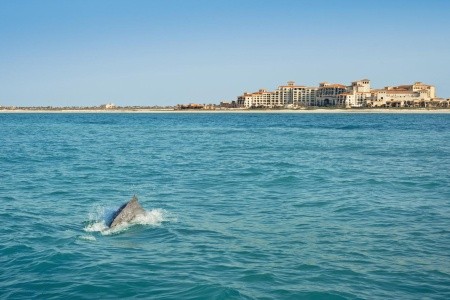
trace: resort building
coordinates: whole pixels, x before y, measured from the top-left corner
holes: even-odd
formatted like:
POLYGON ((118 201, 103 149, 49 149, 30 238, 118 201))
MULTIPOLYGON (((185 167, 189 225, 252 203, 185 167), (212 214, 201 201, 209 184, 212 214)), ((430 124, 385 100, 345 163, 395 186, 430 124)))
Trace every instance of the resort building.
POLYGON ((346 86, 339 84, 331 84, 327 82, 321 82, 316 94, 315 105, 318 106, 341 106, 345 103, 340 103, 339 95, 347 92, 348 91, 346 86))
POLYGON ((292 107, 298 107, 311 106, 315 100, 317 88, 313 87, 309 87, 296 85, 294 81, 289 81, 287 85, 279 87, 275 94, 280 96, 281 101, 279 101, 278 106, 292 107))
POLYGON ((287 85, 279 86, 277 90, 273 92, 270 92, 265 89, 261 89, 257 92, 251 93, 245 93, 237 98, 237 103, 238 107, 253 108, 266 108, 289 107, 298 107, 315 105, 315 101, 317 88, 313 87, 299 86, 292 81, 288 81, 287 85))
POLYGON ((385 89, 373 90, 371 92, 371 97, 368 98, 366 102, 366 106, 371 107, 426 107, 430 106, 435 98, 435 87, 431 85, 427 85, 420 82, 417 82, 412 85, 390 86, 383 88, 385 89))
POLYGON ((108 104, 104 104, 100 105, 100 108, 107 109, 112 109, 116 108, 116 105, 113 103, 106 103, 108 104))
POLYGON ((295 81, 289 81, 287 85, 279 86, 277 90, 271 92, 261 88, 258 92, 250 93, 245 93, 237 98, 237 106, 247 108, 294 108, 314 106, 337 107, 343 107, 347 108, 356 107, 449 107, 448 101, 440 98, 436 98, 436 90, 434 86, 425 84, 421 82, 417 82, 411 85, 390 86, 383 89, 371 89, 371 84, 369 79, 364 79, 352 82, 349 86, 339 84, 333 84, 326 82, 319 83, 319 87, 308 87, 299 85, 295 85, 295 81))
POLYGON ((371 95, 370 80, 366 79, 363 79, 358 81, 352 82, 351 86, 347 87, 347 92, 342 93, 337 96, 338 100, 336 106, 342 106, 347 108, 354 107, 361 107, 365 106, 366 99, 370 98, 371 95))

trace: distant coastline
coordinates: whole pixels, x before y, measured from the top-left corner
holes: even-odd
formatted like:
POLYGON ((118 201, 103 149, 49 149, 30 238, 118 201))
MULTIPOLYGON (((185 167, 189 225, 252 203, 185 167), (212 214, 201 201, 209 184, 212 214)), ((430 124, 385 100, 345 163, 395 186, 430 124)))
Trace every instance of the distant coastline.
POLYGON ((174 107, 170 108, 142 108, 119 107, 108 109, 91 107, 81 108, 74 108, 54 107, 50 108, 44 107, 29 107, 25 108, 21 107, 10 108, 0 107, 0 113, 101 113, 159 113, 300 113, 298 114, 306 113, 385 113, 389 114, 404 113, 435 113, 450 114, 450 108, 318 108, 296 109, 251 109, 235 108, 201 109, 178 109, 174 107))

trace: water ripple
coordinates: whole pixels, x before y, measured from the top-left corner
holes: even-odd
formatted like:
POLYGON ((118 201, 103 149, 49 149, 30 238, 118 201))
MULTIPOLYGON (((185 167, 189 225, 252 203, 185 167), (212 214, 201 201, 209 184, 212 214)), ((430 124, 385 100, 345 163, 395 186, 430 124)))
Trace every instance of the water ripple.
POLYGON ((450 179, 449 115, 242 114, 0 114, 0 192, 2 228, 0 232, 0 298, 97 298, 218 299, 450 299, 450 191, 448 183, 450 179), (136 193, 150 216, 113 234, 107 234, 104 223, 109 213, 136 193))

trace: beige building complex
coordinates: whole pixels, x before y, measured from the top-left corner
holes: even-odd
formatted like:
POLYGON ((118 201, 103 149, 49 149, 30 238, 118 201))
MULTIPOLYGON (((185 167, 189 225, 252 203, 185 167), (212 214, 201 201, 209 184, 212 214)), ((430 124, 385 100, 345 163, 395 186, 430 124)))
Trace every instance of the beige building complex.
POLYGON ((343 107, 347 108, 360 107, 449 107, 449 99, 445 100, 441 98, 436 98, 436 90, 434 86, 417 82, 411 85, 389 86, 382 89, 371 89, 370 80, 366 79, 353 82, 348 86, 340 84, 331 84, 327 82, 320 83, 318 87, 311 87, 296 85, 294 81, 289 81, 287 85, 279 86, 277 90, 271 92, 261 88, 258 92, 250 93, 245 93, 237 98, 237 104, 239 107, 252 108, 294 108, 314 106, 335 107, 343 107))

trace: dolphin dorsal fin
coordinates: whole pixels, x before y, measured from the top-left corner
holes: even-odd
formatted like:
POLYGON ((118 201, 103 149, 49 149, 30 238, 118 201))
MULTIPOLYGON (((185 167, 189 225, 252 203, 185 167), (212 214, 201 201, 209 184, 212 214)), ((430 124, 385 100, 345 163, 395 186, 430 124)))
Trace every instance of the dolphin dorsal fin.
POLYGON ((141 207, 136 196, 134 195, 132 199, 128 202, 124 204, 115 212, 114 216, 111 221, 108 225, 108 227, 112 228, 119 224, 132 221, 137 215, 144 214, 145 210, 141 207))

